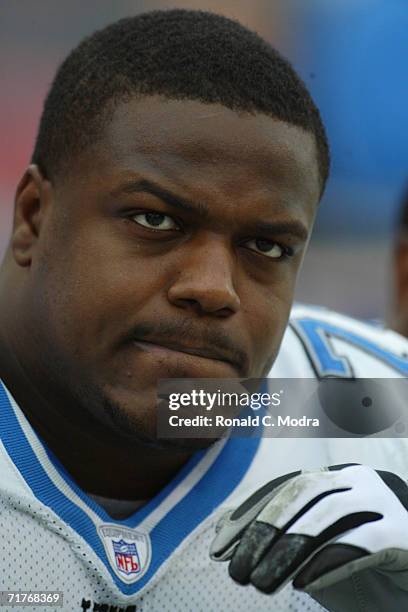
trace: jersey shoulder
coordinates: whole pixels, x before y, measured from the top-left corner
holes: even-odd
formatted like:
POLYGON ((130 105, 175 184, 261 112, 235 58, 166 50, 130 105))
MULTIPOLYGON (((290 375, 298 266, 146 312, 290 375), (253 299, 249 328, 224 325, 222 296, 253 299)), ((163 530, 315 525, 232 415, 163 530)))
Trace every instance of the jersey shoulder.
POLYGON ((408 340, 395 332, 375 324, 358 320, 322 307, 298 304, 293 307, 288 327, 284 336, 279 354, 271 373, 275 377, 316 377, 321 378, 331 376, 346 378, 354 377, 363 378, 408 376, 408 340))

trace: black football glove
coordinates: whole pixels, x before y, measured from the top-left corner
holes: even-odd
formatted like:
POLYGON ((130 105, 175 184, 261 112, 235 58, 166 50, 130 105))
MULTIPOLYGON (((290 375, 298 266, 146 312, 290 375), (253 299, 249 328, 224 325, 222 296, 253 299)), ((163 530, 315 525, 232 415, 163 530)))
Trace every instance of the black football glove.
POLYGON ((211 546, 211 558, 217 561, 230 561, 229 572, 233 579, 243 585, 250 583, 265 593, 274 593, 291 580, 295 588, 304 590, 328 609, 341 612, 408 611, 408 486, 399 477, 389 472, 377 471, 369 467, 352 464, 326 468, 321 471, 289 474, 272 481, 257 491, 235 510, 226 514, 219 523, 216 537, 211 546))

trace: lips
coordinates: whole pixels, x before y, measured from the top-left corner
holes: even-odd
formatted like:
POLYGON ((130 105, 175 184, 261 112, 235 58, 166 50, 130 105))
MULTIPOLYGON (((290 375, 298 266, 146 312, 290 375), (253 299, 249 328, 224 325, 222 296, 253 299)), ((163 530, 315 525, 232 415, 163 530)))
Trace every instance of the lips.
POLYGON ((191 370, 191 377, 197 376, 196 369, 203 373, 208 377, 216 377, 221 374, 226 377, 231 376, 237 377, 241 376, 242 367, 242 363, 230 352, 217 347, 213 347, 189 346, 182 343, 166 339, 142 340, 134 339, 134 345, 141 351, 155 355, 162 359, 165 359, 171 367, 171 361, 174 360, 189 370, 191 370))

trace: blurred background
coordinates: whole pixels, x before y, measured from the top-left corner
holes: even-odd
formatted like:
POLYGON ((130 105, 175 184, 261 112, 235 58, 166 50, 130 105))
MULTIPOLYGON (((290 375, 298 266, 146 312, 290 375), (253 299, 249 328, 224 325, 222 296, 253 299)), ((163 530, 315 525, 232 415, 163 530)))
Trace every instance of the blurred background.
POLYGON ((15 187, 30 157, 43 101, 57 67, 72 48, 85 36, 117 19, 151 9, 180 7, 212 10, 237 19, 266 38, 289 59, 305 81, 320 109, 328 132, 332 153, 332 174, 322 203, 316 228, 298 285, 297 296, 300 301, 325 305, 361 318, 384 318, 389 311, 392 286, 392 243, 395 218, 400 199, 408 181, 408 1, 404 0, 190 0, 87 0, 1 0, 0 8, 0 255, 4 252, 12 220, 12 207, 15 187))

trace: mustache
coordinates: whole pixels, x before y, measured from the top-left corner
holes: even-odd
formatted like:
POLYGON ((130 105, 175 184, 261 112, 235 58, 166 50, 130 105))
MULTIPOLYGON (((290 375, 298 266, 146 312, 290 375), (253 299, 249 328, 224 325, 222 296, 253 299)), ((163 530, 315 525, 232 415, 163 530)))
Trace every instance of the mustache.
POLYGON ((197 325, 187 321, 168 321, 162 320, 156 323, 144 321, 137 324, 125 335, 122 341, 127 344, 136 341, 145 341, 160 344, 161 342, 165 345, 167 343, 181 344, 191 348, 208 348, 216 354, 222 356, 222 359, 233 364, 243 377, 248 369, 249 360, 248 353, 239 341, 231 338, 231 336, 224 331, 213 327, 206 327, 198 328, 197 325))

